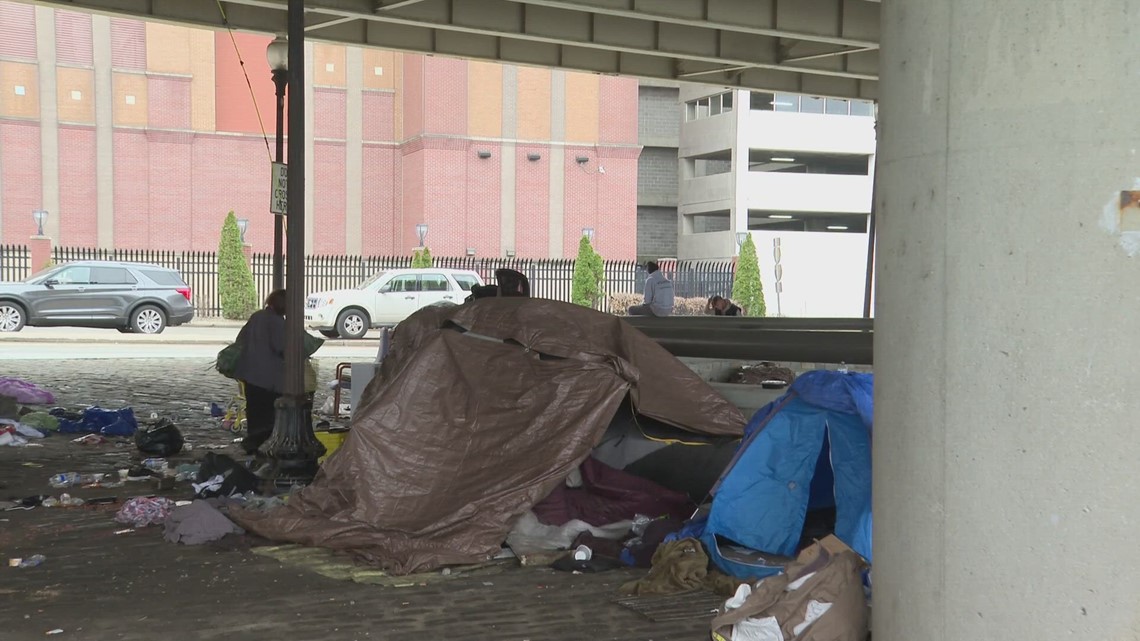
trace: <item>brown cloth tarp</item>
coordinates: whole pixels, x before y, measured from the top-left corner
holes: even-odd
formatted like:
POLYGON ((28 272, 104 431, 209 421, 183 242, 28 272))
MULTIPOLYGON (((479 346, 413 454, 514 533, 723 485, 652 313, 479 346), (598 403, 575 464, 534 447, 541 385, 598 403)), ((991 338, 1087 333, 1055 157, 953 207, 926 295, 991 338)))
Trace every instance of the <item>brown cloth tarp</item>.
POLYGON ((549 300, 521 298, 486 298, 461 306, 432 306, 418 312, 399 325, 388 356, 354 412, 352 430, 343 446, 325 462, 313 483, 291 499, 287 506, 270 512, 234 511, 232 516, 242 526, 269 539, 343 549, 395 573, 413 573, 445 565, 481 562, 495 555, 517 519, 548 494, 590 454, 628 393, 639 413, 700 434, 740 435, 745 422, 741 413, 659 345, 618 318, 578 306, 549 300))

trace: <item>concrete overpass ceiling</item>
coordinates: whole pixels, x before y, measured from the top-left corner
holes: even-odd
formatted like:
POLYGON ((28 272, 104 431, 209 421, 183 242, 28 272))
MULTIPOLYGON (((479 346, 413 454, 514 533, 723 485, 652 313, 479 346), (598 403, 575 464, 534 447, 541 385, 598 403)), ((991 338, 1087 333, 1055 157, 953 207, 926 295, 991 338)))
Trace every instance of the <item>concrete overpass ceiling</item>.
MULTIPOLYGON (((307 0, 309 35, 316 40, 416 52, 594 72, 687 81, 770 91, 871 99, 878 97, 879 2, 875 0, 307 0)), ((210 0, 24 0, 37 4, 217 28, 225 26, 217 3, 210 0)), ((221 3, 232 27, 241 30, 272 33, 285 31, 286 0, 229 0, 221 3)))

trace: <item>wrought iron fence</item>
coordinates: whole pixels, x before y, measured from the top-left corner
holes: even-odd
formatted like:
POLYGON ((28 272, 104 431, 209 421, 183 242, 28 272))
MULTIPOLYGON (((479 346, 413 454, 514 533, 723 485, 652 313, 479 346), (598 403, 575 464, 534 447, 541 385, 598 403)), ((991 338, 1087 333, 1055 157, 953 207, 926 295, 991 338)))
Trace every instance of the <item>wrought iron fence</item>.
POLYGON ((21 281, 30 276, 30 253, 28 247, 24 245, 0 245, 0 282, 10 282, 21 281))
MULTIPOLYGON (((62 247, 53 249, 53 260, 58 263, 86 260, 114 260, 155 264, 178 270, 191 288, 197 315, 201 317, 217 317, 222 314, 218 291, 217 257, 215 252, 186 252, 131 250, 108 250, 62 247)), ((488 283, 494 283, 494 272, 501 268, 515 269, 529 277, 532 296, 570 302, 575 261, 571 259, 538 259, 459 257, 434 257, 434 266, 443 269, 459 269, 475 271, 488 283)), ((306 293, 353 288, 384 270, 411 268, 411 256, 370 256, 310 255, 305 260, 306 293)), ((677 297, 705 297, 717 294, 726 295, 731 292, 734 269, 732 261, 672 261, 662 264, 662 270, 675 281, 677 297)), ((604 288, 607 293, 642 293, 646 275, 642 266, 630 261, 605 261, 606 282, 604 288)), ((264 299, 272 289, 272 254, 258 253, 251 256, 250 263, 259 299, 264 299)), ((601 302, 602 311, 611 311, 608 297, 601 302)), ((8 252, 6 248, 2 269, 8 270, 8 252)), ((22 268, 27 269, 26 249, 22 268)))

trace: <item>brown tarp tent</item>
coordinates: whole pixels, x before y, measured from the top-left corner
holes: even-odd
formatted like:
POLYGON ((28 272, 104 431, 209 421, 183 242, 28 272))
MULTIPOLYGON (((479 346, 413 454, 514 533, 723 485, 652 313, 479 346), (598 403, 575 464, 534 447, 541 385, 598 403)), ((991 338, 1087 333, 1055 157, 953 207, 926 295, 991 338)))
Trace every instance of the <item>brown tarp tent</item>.
POLYGON ((740 436, 745 422, 742 414, 683 364, 643 334, 616 317, 566 303, 528 298, 485 298, 462 306, 427 307, 401 323, 393 338, 391 349, 353 416, 352 430, 343 446, 325 462, 313 483, 291 499, 287 506, 268 512, 236 511, 234 517, 244 527, 270 539, 347 550, 394 573, 412 573, 445 565, 481 562, 495 555, 517 519, 560 484, 589 454, 628 395, 639 413, 695 433, 740 436))

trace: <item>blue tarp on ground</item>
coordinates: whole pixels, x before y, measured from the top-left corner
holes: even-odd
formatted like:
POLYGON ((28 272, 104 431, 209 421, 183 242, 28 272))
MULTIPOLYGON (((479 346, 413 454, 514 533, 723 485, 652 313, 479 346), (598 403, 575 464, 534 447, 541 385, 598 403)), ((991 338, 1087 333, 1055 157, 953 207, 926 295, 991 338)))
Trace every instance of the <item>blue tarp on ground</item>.
MULTIPOLYGON (((747 428, 739 452, 715 488, 711 512, 702 539, 714 562, 725 572, 742 578, 766 576, 780 571, 771 565, 740 562, 726 557, 722 546, 730 544, 742 553, 751 550, 778 556, 795 557, 809 509, 836 507, 835 535, 871 562, 871 452, 873 375, 819 370, 800 375, 784 396, 757 412, 747 428)), ((747 554, 729 554, 735 559, 747 554)))

